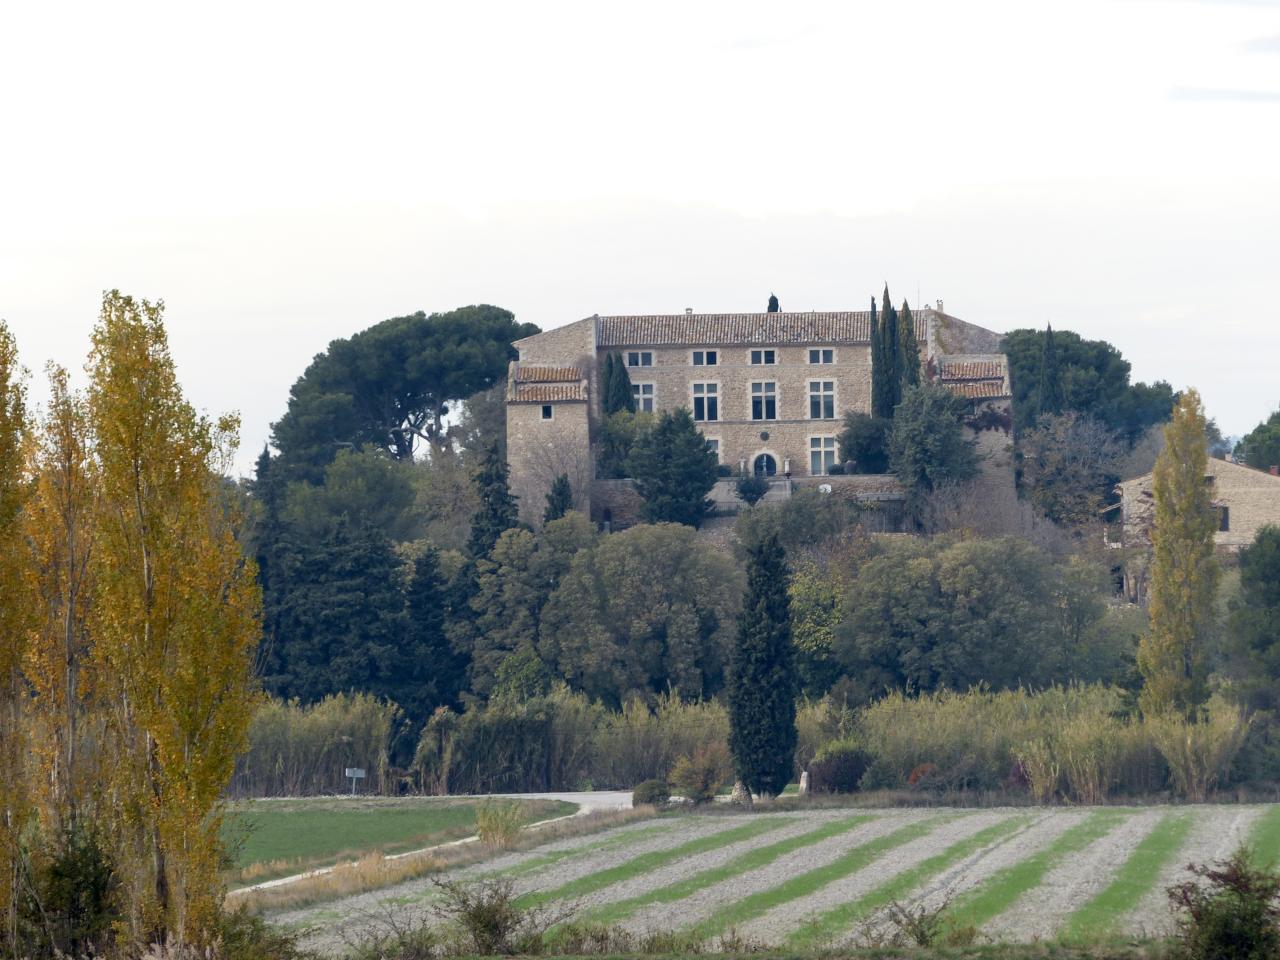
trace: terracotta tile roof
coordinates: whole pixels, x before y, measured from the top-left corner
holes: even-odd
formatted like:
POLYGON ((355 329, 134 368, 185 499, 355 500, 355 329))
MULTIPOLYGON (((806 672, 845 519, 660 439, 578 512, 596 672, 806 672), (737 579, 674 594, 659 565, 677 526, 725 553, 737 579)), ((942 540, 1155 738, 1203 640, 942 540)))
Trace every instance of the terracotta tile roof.
POLYGON ((800 312, 602 316, 598 318, 598 345, 603 348, 631 346, 759 344, 870 343, 870 311, 840 311, 836 312, 800 312))
POLYGON ((957 395, 970 399, 995 399, 1012 397, 1009 381, 1007 356, 1000 354, 982 355, 965 355, 939 358, 939 376, 941 383, 957 395))
POLYGON ((582 371, 576 367, 561 367, 517 364, 514 371, 514 378, 516 382, 525 383, 560 383, 581 381, 584 377, 582 371))
POLYGON ((1009 397, 1010 393, 1002 382, 985 380, 951 381, 944 380, 943 385, 956 395, 969 399, 991 399, 1009 397))
POLYGON ((510 385, 508 401, 516 403, 583 402, 587 400, 586 384, 579 382, 570 384, 566 383, 514 383, 510 385))
POLYGON ((965 380, 1003 379, 1007 373, 1007 363, 1004 358, 984 360, 956 360, 941 358, 941 376, 946 381, 965 380))

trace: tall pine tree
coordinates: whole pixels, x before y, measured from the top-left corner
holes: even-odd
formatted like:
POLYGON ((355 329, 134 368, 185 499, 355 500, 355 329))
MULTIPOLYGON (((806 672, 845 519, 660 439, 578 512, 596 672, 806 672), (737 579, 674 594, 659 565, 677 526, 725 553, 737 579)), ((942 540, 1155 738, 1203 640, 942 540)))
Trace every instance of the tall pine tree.
POLYGON ((573 497, 572 488, 567 474, 562 473, 556 477, 546 497, 547 505, 544 515, 544 523, 548 523, 561 518, 573 508, 573 497))
POLYGON ((747 586, 729 678, 730 746, 734 759, 737 778, 755 794, 771 797, 781 793, 792 773, 797 735, 795 722, 798 681, 791 638, 787 567, 783 550, 775 534, 749 547, 747 563, 747 586))
POLYGON ((876 301, 872 296, 870 312, 872 383, 871 405, 873 417, 889 419, 893 415, 892 392, 889 388, 889 381, 894 372, 888 365, 884 342, 886 334, 883 323, 878 319, 876 301))
POLYGON ((1139 644, 1137 659, 1144 683, 1138 702, 1145 715, 1157 715, 1170 710, 1190 716, 1207 700, 1208 653, 1206 646, 1215 615, 1215 596, 1220 573, 1214 550, 1214 532, 1218 526, 1209 488, 1204 482, 1207 466, 1204 414, 1198 392, 1193 389, 1183 393, 1164 432, 1166 446, 1157 461, 1153 475, 1155 506, 1148 631, 1139 644))
POLYGON ((1037 396, 1037 415, 1057 414, 1062 412, 1063 402, 1063 393, 1060 369, 1054 342, 1054 337, 1051 325, 1047 325, 1044 333, 1040 365, 1040 375, 1037 396))
POLYGON ((428 548, 415 558, 406 601, 406 648, 403 656, 408 673, 405 691, 397 701, 413 723, 415 730, 419 729, 439 705, 456 706, 466 682, 467 659, 454 650, 446 630, 447 587, 441 574, 438 553, 434 548, 428 548))
POLYGON ((882 348, 884 355, 884 363, 887 374, 885 386, 890 417, 902 398, 902 371, 900 351, 898 313, 891 303, 887 282, 884 291, 881 312, 882 338, 882 348))
POLYGON ((604 413, 607 417, 620 412, 635 412, 636 406, 628 371, 620 354, 611 353, 606 356, 601 378, 601 399, 604 413))
POLYGON ((920 358, 918 342, 914 321, 908 302, 904 300, 903 308, 898 320, 899 346, 898 356, 900 372, 899 381, 899 403, 909 387, 918 385, 920 381, 920 358))
POLYGON ((516 500, 510 493, 508 483, 508 467, 495 442, 489 449, 475 475, 474 482, 480 505, 473 517, 468 544, 468 553, 474 560, 487 556, 503 532, 517 525, 518 519, 516 500))

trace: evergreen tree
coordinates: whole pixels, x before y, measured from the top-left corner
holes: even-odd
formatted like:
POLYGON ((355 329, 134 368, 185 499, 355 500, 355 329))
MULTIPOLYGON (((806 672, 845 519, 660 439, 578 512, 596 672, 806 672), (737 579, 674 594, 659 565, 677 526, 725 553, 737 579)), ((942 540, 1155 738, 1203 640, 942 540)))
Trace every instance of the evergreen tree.
POLYGON ((1234 673, 1253 708, 1274 711, 1280 704, 1280 577, 1280 527, 1269 525, 1259 529, 1254 541, 1240 553, 1240 599, 1230 621, 1239 667, 1234 673))
POLYGON ((772 313, 780 311, 780 306, 778 298, 773 294, 771 293, 768 301, 767 312, 772 313))
POLYGON ((899 345, 898 357, 900 370, 899 403, 908 388, 919 385, 920 379, 920 355, 917 334, 912 314, 908 303, 905 299, 898 321, 899 345))
POLYGON ((1062 380, 1051 325, 1047 325, 1043 340, 1037 396, 1037 415, 1061 414, 1063 406, 1063 397, 1062 380))
POLYGON ((510 493, 508 483, 508 467, 495 443, 490 448, 475 475, 474 482, 480 505, 472 519, 470 536, 468 542, 468 553, 475 560, 487 555, 503 532, 517 525, 518 515, 516 500, 510 493))
POLYGON ((699 527, 712 505, 707 496, 717 480, 717 460, 686 408, 663 412, 656 426, 638 439, 630 459, 631 472, 638 491, 645 500, 643 511, 645 519, 650 523, 671 522, 699 527))
POLYGON ((748 549, 747 572, 748 580, 729 677, 730 746, 738 779, 757 795, 772 796, 779 795, 789 781, 793 768, 797 732, 795 724, 798 682, 790 631, 791 615, 785 554, 776 537, 771 535, 748 549))
POLYGON ((396 701, 404 710, 416 730, 422 726, 438 706, 457 706, 466 679, 466 658, 454 650, 447 633, 446 611, 448 604, 447 587, 441 574, 438 553, 434 548, 427 548, 415 558, 406 599, 406 643, 402 659, 406 672, 404 690, 396 701))
POLYGON ((898 314, 891 301, 886 282, 883 298, 881 313, 882 336, 881 340, 885 368, 887 372, 885 387, 890 416, 902 399, 902 367, 899 334, 898 314))
POLYGON ((908 511, 916 522, 921 522, 928 496, 943 483, 964 481, 973 477, 979 468, 974 442, 964 438, 961 421, 966 408, 966 403, 943 386, 926 383, 909 389, 894 414, 889 434, 889 466, 906 490, 908 511))
POLYGON ((1208 636, 1214 617, 1215 597, 1220 571, 1213 550, 1217 520, 1204 479, 1207 467, 1204 414, 1198 392, 1191 388, 1182 394, 1164 434, 1166 445, 1157 461, 1153 476, 1155 506, 1148 631, 1139 644, 1137 659, 1144 683, 1138 702, 1146 715, 1156 715, 1170 710, 1190 716, 1207 700, 1208 636))
POLYGON ((567 474, 561 473, 554 481, 546 497, 547 505, 544 515, 544 523, 548 523, 561 518, 573 508, 573 495, 571 485, 567 474))
POLYGON ((270 649, 263 682, 270 692, 283 698, 297 697, 308 703, 342 691, 360 691, 391 699, 398 703, 412 692, 413 678, 406 676, 403 650, 406 630, 405 599, 399 579, 401 562, 389 540, 374 528, 357 529, 342 520, 321 540, 298 540, 283 557, 281 573, 288 585, 277 610, 277 634, 270 649))
POLYGON ((885 330, 882 323, 878 320, 876 301, 872 296, 870 313, 872 383, 871 405, 873 417, 887 419, 891 418, 893 413, 892 394, 888 386, 888 381, 893 372, 886 364, 886 353, 884 347, 885 330))
POLYGON ((601 378, 601 398, 605 417, 621 412, 635 412, 636 406, 628 371, 620 354, 612 353, 607 355, 601 378))

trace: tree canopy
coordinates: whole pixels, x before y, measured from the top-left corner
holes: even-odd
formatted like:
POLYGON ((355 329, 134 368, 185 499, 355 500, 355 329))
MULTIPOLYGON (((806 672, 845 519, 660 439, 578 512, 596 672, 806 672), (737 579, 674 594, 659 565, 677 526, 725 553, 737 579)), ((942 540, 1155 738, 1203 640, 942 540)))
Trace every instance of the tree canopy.
POLYGON ((902 401, 895 410, 890 434, 889 457, 891 469, 906 489, 908 509, 918 516, 928 494, 943 484, 968 480, 977 473, 977 458, 973 442, 963 437, 961 419, 966 409, 965 401, 943 387, 932 384, 922 384, 908 389, 902 401))
POLYGON ((963 690, 981 682, 1000 689, 1072 679, 1089 680, 1098 656, 1094 646, 1105 642, 1096 628, 1105 614, 1099 568, 1055 563, 1048 555, 1019 538, 961 541, 938 538, 898 543, 862 566, 844 603, 842 622, 836 627, 834 649, 860 698, 874 698, 891 689, 925 692, 943 688, 963 690))
POLYGON ((707 498, 717 479, 717 460, 687 409, 682 408, 672 411, 664 411, 654 427, 640 436, 631 453, 629 462, 637 490, 644 499, 644 516, 650 523, 673 522, 699 527, 710 509, 710 502, 707 498))
POLYGON ((442 446, 447 434, 446 415, 459 402, 493 386, 504 375, 509 361, 517 357, 511 342, 538 331, 534 325, 517 323, 512 313, 497 307, 480 304, 430 316, 422 312, 383 321, 349 338, 335 340, 315 358, 291 389, 287 412, 273 427, 273 443, 280 452, 288 479, 318 482, 324 468, 343 447, 377 446, 401 461, 412 459, 420 441, 442 446))
POLYGON ((1235 452, 1238 459, 1250 466, 1262 470, 1267 470, 1274 465, 1280 465, 1280 410, 1276 410, 1266 421, 1259 424, 1238 443, 1235 452))
POLYGON ((1089 341, 1070 331, 1019 329, 1005 335, 1003 348, 1008 357, 1016 428, 1028 428, 1041 412, 1073 411, 1096 417, 1131 443, 1148 428, 1170 418, 1175 397, 1172 388, 1165 382, 1130 384, 1130 365, 1113 346, 1103 341, 1089 341), (1055 394, 1041 399, 1042 389, 1055 394))

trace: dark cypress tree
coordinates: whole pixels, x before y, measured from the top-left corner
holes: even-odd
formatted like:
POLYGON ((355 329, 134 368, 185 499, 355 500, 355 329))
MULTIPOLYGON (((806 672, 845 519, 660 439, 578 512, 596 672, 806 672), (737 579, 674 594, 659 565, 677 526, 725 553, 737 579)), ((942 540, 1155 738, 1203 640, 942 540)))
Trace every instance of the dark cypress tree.
POLYGON ((749 548, 747 562, 747 586, 729 678, 730 745, 738 778, 754 793, 767 797, 780 794, 792 775, 797 735, 795 722, 798 679, 791 640, 788 577, 785 554, 774 534, 749 548))
POLYGON ((628 371, 620 354, 607 354, 601 382, 601 397, 604 414, 608 416, 621 412, 635 412, 636 407, 628 371))
POLYGON ((548 523, 561 518, 572 508, 573 493, 567 474, 561 473, 554 481, 546 497, 547 505, 544 515, 544 523, 548 523))
POLYGON ((778 298, 773 294, 771 293, 768 301, 767 312, 772 313, 780 311, 780 306, 778 298))
POLYGON ((881 313, 882 336, 881 340, 885 366, 889 374, 885 385, 890 417, 902 398, 902 368, 900 350, 898 315, 890 300, 887 283, 884 292, 881 313))
POLYGON ((419 730, 436 708, 443 705, 456 706, 466 682, 466 659, 454 650, 446 631, 447 588, 440 571, 437 550, 428 547, 415 559, 406 599, 406 641, 400 658, 406 692, 397 701, 404 710, 415 731, 419 730))
POLYGON ((902 311, 898 319, 900 380, 899 395, 899 403, 908 388, 918 385, 920 381, 920 358, 917 335, 913 318, 908 302, 904 300, 902 311))
POLYGON ((474 482, 480 505, 472 519, 467 553, 475 560, 488 555, 503 532, 517 525, 518 515, 516 500, 510 493, 508 483, 508 467, 496 443, 490 447, 474 477, 474 482))
POLYGON ((870 354, 872 370, 871 401, 872 417, 890 418, 893 408, 888 405, 888 395, 885 382, 888 372, 885 368, 883 341, 884 332, 878 320, 876 301, 872 296, 870 311, 870 333, 871 345, 870 354))
POLYGON ((1037 397, 1037 413, 1041 415, 1061 413, 1063 405, 1061 374, 1058 362, 1051 325, 1047 325, 1043 338, 1040 368, 1040 376, 1037 397))

